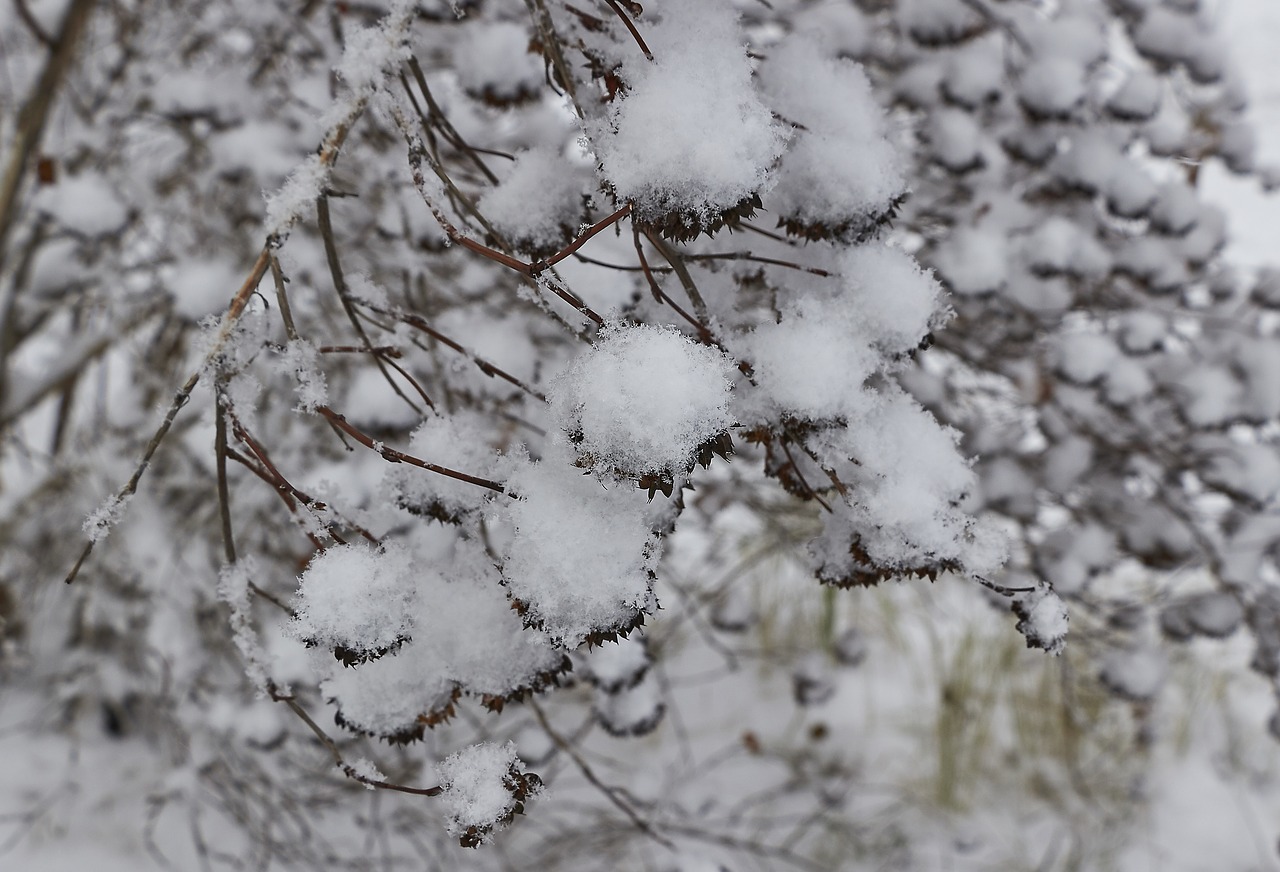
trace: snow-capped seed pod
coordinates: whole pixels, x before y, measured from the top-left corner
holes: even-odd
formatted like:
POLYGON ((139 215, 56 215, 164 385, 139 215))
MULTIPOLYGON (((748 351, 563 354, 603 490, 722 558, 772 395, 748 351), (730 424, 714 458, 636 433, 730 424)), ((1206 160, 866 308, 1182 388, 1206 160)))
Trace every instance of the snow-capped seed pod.
MULTIPOLYGON (((721 351, 699 343, 671 328, 638 325, 610 324, 599 333, 593 348, 577 357, 554 382, 548 395, 553 416, 578 455, 579 464, 602 475, 635 478, 651 475, 669 483, 672 477, 690 472, 701 459, 710 462, 710 455, 733 453, 727 429, 734 423, 729 408, 733 369, 731 360, 721 351)), ((672 485, 663 488, 668 497, 672 485)))
POLYGON ((1168 667, 1164 654, 1154 648, 1141 647, 1132 649, 1117 650, 1108 657, 1100 674, 1101 682, 1115 695, 1133 702, 1145 702, 1151 699, 1159 692, 1167 677, 1168 667))
POLYGON ((1184 600, 1170 605, 1161 610, 1159 621, 1160 630, 1164 637, 1177 642, 1186 642, 1193 638, 1196 634, 1189 610, 1184 600))
POLYGON ((984 18, 967 5, 946 0, 901 0, 897 6, 897 15, 900 26, 914 41, 923 46, 933 48, 957 44, 972 39, 985 31, 987 24, 984 18))
POLYGON ((1111 115, 1119 120, 1130 122, 1146 122, 1155 117, 1160 107, 1164 86, 1160 78, 1145 70, 1133 70, 1120 87, 1108 99, 1105 106, 1111 115))
POLYGON ((526 625, 543 630, 556 645, 573 649, 584 642, 597 643, 626 634, 643 623, 645 615, 658 607, 651 588, 661 545, 646 522, 646 498, 629 483, 617 482, 605 486, 593 476, 585 476, 561 450, 554 450, 539 463, 526 466, 511 477, 508 484, 519 497, 492 514, 493 521, 509 525, 513 535, 503 554, 503 582, 526 625))
POLYGON ((504 745, 481 743, 459 751, 437 764, 436 773, 441 788, 440 801, 448 814, 447 832, 458 838, 462 846, 474 848, 492 841, 493 833, 511 823, 515 815, 525 813, 525 803, 543 791, 542 781, 536 774, 527 772, 524 763, 517 757, 514 743, 508 742, 504 745))
POLYGON ((1049 125, 1038 125, 1029 127, 1016 127, 1001 134, 1000 144, 1006 154, 1017 161, 1037 167, 1046 165, 1059 151, 1060 134, 1049 125))
POLYGON ((1234 120, 1223 125, 1219 133, 1217 154, 1231 172, 1243 175, 1253 172, 1256 167, 1257 139, 1253 126, 1241 120, 1234 120))
POLYGON ((1274 310, 1280 310, 1280 269, 1273 267, 1264 267, 1259 270, 1250 293, 1251 301, 1264 308, 1274 310))
POLYGON ((1150 211, 1151 228, 1160 233, 1172 236, 1183 236, 1193 229, 1200 215, 1200 205, 1195 190, 1185 183, 1174 181, 1161 185, 1155 202, 1150 211))
POLYGON ((515 249, 536 258, 551 255, 570 242, 588 215, 586 206, 590 177, 586 169, 573 163, 554 149, 538 148, 519 153, 514 161, 500 168, 498 185, 487 190, 477 201, 477 208, 515 249))
POLYGON ((1020 103, 1029 116, 1038 120, 1065 120, 1084 101, 1086 94, 1086 79, 1083 65, 1071 58, 1049 56, 1035 59, 1022 72, 1018 81, 1018 94, 1020 103))
POLYGON ((1109 211, 1118 217, 1131 220, 1143 217, 1157 200, 1159 189, 1154 180, 1135 163, 1125 160, 1117 165, 1116 169, 1108 179, 1103 189, 1109 211))
POLYGON ((459 82, 468 95, 491 106, 506 108, 530 102, 538 98, 544 85, 543 65, 540 57, 530 51, 531 35, 524 25, 511 21, 469 23, 464 25, 455 46, 454 56, 459 82))
POLYGON ((893 217, 907 190, 900 155, 888 138, 888 125, 863 68, 851 62, 827 59, 807 38, 792 37, 773 50, 761 76, 771 105, 780 116, 796 126, 790 144, 775 174, 777 182, 768 199, 769 210, 778 214, 778 226, 793 236, 811 240, 832 239, 851 242, 868 239, 893 217))
POLYGON ((1019 620, 1015 628, 1025 637, 1028 648, 1040 648, 1050 654, 1059 654, 1064 650, 1069 621, 1068 612, 1064 602, 1048 585, 1040 584, 1032 591, 1019 596, 1012 605, 1012 609, 1019 620))
POLYGON ((597 721, 611 735, 620 737, 646 735, 658 727, 664 716, 666 707, 659 682, 649 673, 638 684, 612 692, 598 689, 594 698, 593 711, 597 721))
POLYGON ((826 656, 815 652, 803 658, 794 667, 792 673, 792 686, 794 701, 803 706, 819 705, 828 701, 835 695, 836 687, 830 663, 826 656))
POLYGON ((999 101, 1005 85, 1005 68, 1002 54, 984 41, 979 41, 953 53, 948 60, 946 74, 940 82, 941 93, 949 103, 971 111, 999 101))
POLYGON ((619 199, 631 204, 631 220, 680 242, 735 226, 761 206, 760 196, 772 186, 771 167, 785 149, 786 133, 757 94, 736 14, 728 0, 705 0, 696 4, 666 3, 660 7, 661 17, 648 25, 645 37, 654 57, 630 56, 621 70, 627 90, 607 107, 607 117, 588 132, 605 181, 619 199))
POLYGON ((1213 591, 1193 596, 1185 601, 1186 612, 1190 624, 1198 634, 1211 638, 1220 639, 1225 638, 1233 634, 1243 621, 1245 612, 1237 597, 1224 591, 1213 591))
POLYGON ((392 744, 405 744, 421 739, 425 729, 446 721, 453 716, 459 695, 458 687, 444 676, 424 673, 417 657, 391 655, 352 669, 339 669, 321 684, 321 691, 326 700, 335 707, 335 721, 349 731, 382 739, 392 744))
POLYGON ((977 296, 995 293, 1003 287, 1008 279, 1010 254, 1007 235, 997 228, 980 226, 976 227, 959 227, 937 246, 929 259, 939 278, 952 293, 964 296, 977 296))
POLYGON ((396 544, 379 547, 359 543, 334 546, 316 555, 301 576, 294 604, 295 616, 288 626, 288 633, 308 645, 331 648, 343 663, 353 665, 377 658, 399 647, 411 637, 415 589, 409 552, 396 544))
POLYGON ((583 671, 587 679, 598 688, 607 693, 616 693, 635 686, 643 680, 653 662, 648 650, 648 645, 645 637, 633 636, 593 648, 582 655, 583 671))
POLYGON ((834 652, 838 662, 844 666, 853 667, 859 666, 866 658, 869 648, 865 634, 855 627, 850 627, 840 634, 834 642, 834 652))
POLYGON ((987 164, 982 152, 983 136, 978 123, 969 113, 955 109, 941 109, 932 114, 929 125, 927 135, 933 160, 947 170, 961 176, 981 169, 987 164))
MULTIPOLYGON (((408 451, 414 456, 431 459, 435 463, 488 479, 502 480, 515 466, 516 460, 498 453, 491 445, 493 430, 491 418, 469 410, 461 410, 445 417, 432 412, 411 434, 408 451)), ((494 493, 474 485, 400 463, 388 469, 384 476, 384 486, 399 507, 417 516, 455 525, 471 520, 493 499, 494 493)))

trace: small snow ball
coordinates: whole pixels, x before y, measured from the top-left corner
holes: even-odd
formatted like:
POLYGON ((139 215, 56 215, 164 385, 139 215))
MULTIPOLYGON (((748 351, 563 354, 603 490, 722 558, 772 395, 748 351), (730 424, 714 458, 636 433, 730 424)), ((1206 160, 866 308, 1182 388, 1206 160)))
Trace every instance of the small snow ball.
POLYGON ((733 421, 729 408, 731 360, 719 350, 702 346, 673 329, 641 325, 613 325, 602 332, 594 348, 576 359, 551 387, 550 402, 556 421, 575 445, 582 465, 627 477, 666 476, 690 471, 709 446, 727 454, 725 435, 733 421))

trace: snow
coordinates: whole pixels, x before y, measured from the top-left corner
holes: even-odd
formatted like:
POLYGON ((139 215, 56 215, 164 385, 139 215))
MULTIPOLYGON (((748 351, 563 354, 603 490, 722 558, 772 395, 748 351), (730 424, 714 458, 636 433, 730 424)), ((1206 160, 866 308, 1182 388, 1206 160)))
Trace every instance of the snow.
MULTIPOLYGON (((407 450, 408 454, 434 464, 489 480, 503 480, 512 472, 518 460, 513 456, 500 454, 492 444, 495 434, 494 422, 486 416, 472 411, 460 411, 447 417, 433 412, 413 431, 407 450)), ((404 464, 389 467, 384 476, 385 486, 399 506, 415 514, 450 522, 459 522, 483 508, 494 495, 492 491, 470 483, 404 464)))
POLYGON ((1120 696, 1137 701, 1149 700, 1161 689, 1168 675, 1168 665, 1163 653, 1155 648, 1143 647, 1139 648, 1117 650, 1108 657, 1100 677, 1107 686, 1120 696))
POLYGON ((860 235, 906 191, 902 161, 889 138, 889 127, 862 67, 851 62, 828 59, 810 39, 797 35, 774 48, 762 74, 770 103, 783 119, 798 126, 777 175, 777 185, 768 198, 768 208, 783 220, 808 227, 822 225, 833 229, 848 228, 837 235, 860 235))
POLYGON ((614 693, 638 683, 647 672, 652 662, 647 645, 641 636, 633 636, 593 648, 584 655, 584 671, 594 685, 607 693, 614 693))
MULTIPOLYGON (((514 742, 502 744, 487 742, 470 746, 448 757, 436 765, 436 772, 444 791, 439 799, 448 814, 448 831, 453 835, 478 834, 480 843, 489 843, 492 831, 508 821, 520 804, 512 785, 512 774, 519 776, 524 773, 524 767, 517 757, 514 742)), ((535 795, 540 789, 529 791, 535 795)))
POLYGON ((1026 637, 1028 647, 1040 648, 1054 655, 1061 654, 1065 649, 1069 620, 1067 607, 1060 597, 1048 586, 1040 584, 1031 592, 1021 596, 1014 608, 1020 619, 1016 629, 1026 637))
POLYGON ((1043 117, 1067 116, 1075 107, 1083 102, 1086 92, 1084 65, 1070 58, 1048 56, 1039 58, 1022 71, 1018 86, 1020 98, 1023 104, 1032 114, 1043 117))
POLYGON ((562 432, 568 435, 585 464, 606 475, 615 470, 622 475, 679 474, 693 469, 699 446, 728 429, 734 423, 728 406, 733 364, 722 352, 695 342, 672 328, 615 324, 602 329, 592 349, 581 355, 552 382, 549 397, 552 414, 562 432))
POLYGON ((609 107, 607 122, 590 133, 604 177, 620 199, 633 203, 636 217, 651 223, 675 214, 688 228, 706 227, 718 215, 772 186, 770 167, 783 151, 786 134, 757 95, 734 8, 727 0, 704 0, 696 4, 668 0, 646 5, 662 17, 648 25, 645 38, 656 59, 650 63, 636 50, 623 67, 627 91, 609 107))
POLYGON ((567 243, 580 224, 584 211, 584 194, 588 191, 587 178, 578 166, 550 147, 520 152, 514 161, 499 169, 499 184, 486 191, 477 201, 477 207, 501 234, 523 251, 539 253, 554 252, 567 243))
POLYGON ((493 517, 510 525, 514 534, 504 556, 503 577, 510 594, 526 607, 525 621, 545 631, 556 644, 571 648, 596 635, 625 631, 638 622, 654 605, 649 574, 657 562, 658 550, 645 521, 646 497, 629 482, 603 483, 592 476, 585 476, 562 454, 553 451, 542 462, 520 469, 509 479, 509 488, 520 497, 493 517))
POLYGON ((510 21, 472 23, 463 26, 454 50, 454 65, 460 84, 471 95, 496 104, 521 101, 537 94, 543 86, 544 73, 541 58, 530 51, 531 35, 524 25, 510 21))
POLYGON ((933 252, 932 261, 947 278, 948 289, 957 294, 966 296, 994 292, 1003 286, 1008 278, 1009 249, 1007 235, 998 229, 979 226, 958 228, 933 252))
POLYGON ((307 340, 295 339, 288 342, 280 353, 279 368, 294 380, 297 399, 297 410, 306 413, 313 413, 318 407, 328 404, 327 384, 324 371, 320 366, 320 355, 315 345, 307 340))
POLYGON ((660 684, 652 674, 646 672, 637 684, 611 691, 599 688, 594 696, 593 711, 599 723, 609 734, 620 737, 645 735, 658 726, 665 712, 665 708, 660 684))
POLYGON ((315 556, 299 579, 299 587, 293 606, 297 614, 288 627, 290 635, 310 645, 344 648, 361 657, 374 657, 399 644, 411 635, 414 589, 411 580, 414 571, 409 552, 395 543, 378 548, 363 543, 333 546, 315 556))
POLYGON ((116 495, 111 495, 85 518, 81 528, 90 542, 97 543, 106 539, 113 527, 120 523, 127 510, 131 497, 126 495, 123 499, 116 495))

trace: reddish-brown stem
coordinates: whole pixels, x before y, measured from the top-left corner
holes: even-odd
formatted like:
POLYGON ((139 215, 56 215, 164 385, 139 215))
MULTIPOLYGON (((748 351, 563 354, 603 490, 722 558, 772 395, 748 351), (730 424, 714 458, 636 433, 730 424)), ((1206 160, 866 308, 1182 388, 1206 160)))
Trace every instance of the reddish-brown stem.
POLYGON ((400 321, 424 333, 455 351, 467 357, 487 376, 500 378, 545 403, 547 397, 525 384, 521 380, 486 360, 477 356, 462 345, 446 335, 433 328, 426 320, 415 314, 378 307, 364 302, 365 307, 377 313, 400 321))
POLYGON ((648 60, 653 61, 655 57, 650 50, 630 18, 616 0, 606 0, 607 3, 615 13, 622 21, 648 60))
POLYGON ((754 255, 748 252, 737 252, 735 253, 709 253, 684 256, 686 260, 739 260, 769 264, 804 272, 824 277, 830 277, 835 275, 827 270, 811 267, 807 267, 793 262, 777 259, 754 255))
POLYGON ((378 453, 386 460, 393 463, 405 463, 451 478, 504 494, 508 493, 504 485, 498 482, 475 476, 432 463, 385 446, 348 422, 345 417, 326 406, 320 406, 315 410, 333 425, 366 447, 378 453))
POLYGON ((531 265, 531 274, 536 275, 573 254, 583 245, 598 233, 630 214, 632 208, 630 204, 626 204, 607 217, 593 225, 581 234, 567 246, 546 260, 537 262, 531 265))

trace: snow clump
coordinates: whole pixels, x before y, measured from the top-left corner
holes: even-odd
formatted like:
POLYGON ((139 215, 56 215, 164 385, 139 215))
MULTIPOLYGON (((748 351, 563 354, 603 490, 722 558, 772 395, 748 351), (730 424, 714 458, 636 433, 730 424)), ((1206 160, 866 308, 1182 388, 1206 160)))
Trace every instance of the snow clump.
POLYGON ((699 344, 674 329, 643 325, 613 325, 602 331, 593 349, 578 357, 552 385, 549 400, 557 423, 575 444, 581 457, 599 471, 614 470, 624 475, 679 474, 692 469, 700 445, 725 432, 734 422, 729 410, 732 366, 730 359, 718 350, 699 344))
POLYGON ((379 548, 363 543, 333 546, 315 556, 302 575, 293 606, 297 615, 288 626, 289 634, 310 646, 335 648, 345 652, 353 662, 375 658, 405 641, 409 637, 414 586, 410 582, 413 571, 409 552, 399 545, 389 544, 379 548))
POLYGON ((448 814, 448 833, 459 837, 464 847, 476 847, 491 841, 493 831, 509 823, 515 814, 523 813, 525 800, 542 792, 541 780, 534 774, 526 774, 524 765, 517 757, 514 743, 498 744, 485 742, 460 750, 437 765, 436 772, 442 789, 441 800, 448 814))
POLYGON ((657 6, 662 16, 646 29, 646 39, 655 57, 651 62, 637 52, 622 67, 626 89, 592 139, 604 176, 620 198, 633 204, 635 217, 683 237, 718 228, 722 215, 750 201, 771 186, 770 167, 783 152, 786 134, 756 93, 736 11, 728 0, 669 0, 657 6))

